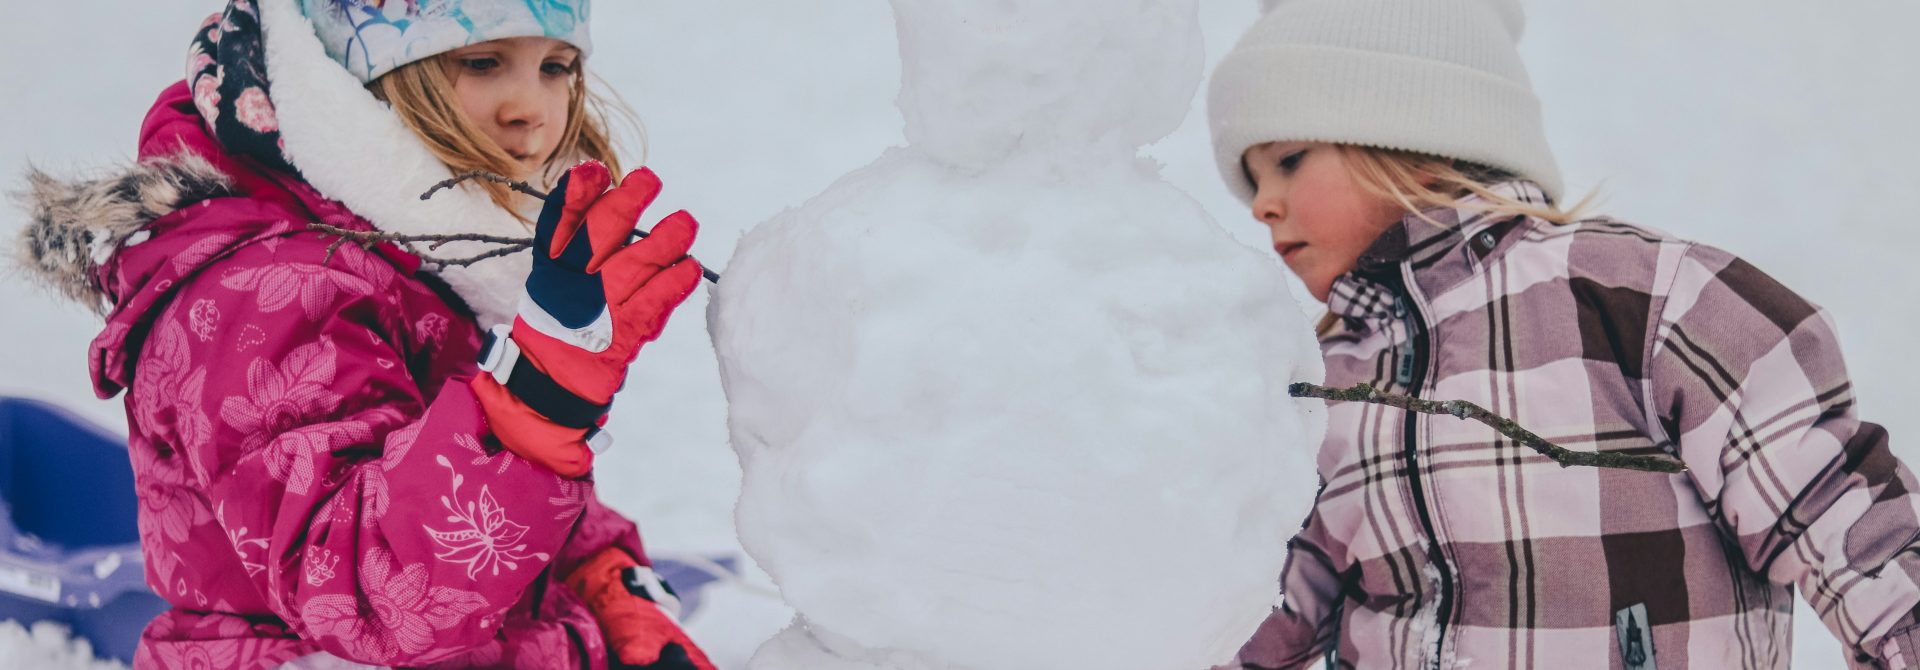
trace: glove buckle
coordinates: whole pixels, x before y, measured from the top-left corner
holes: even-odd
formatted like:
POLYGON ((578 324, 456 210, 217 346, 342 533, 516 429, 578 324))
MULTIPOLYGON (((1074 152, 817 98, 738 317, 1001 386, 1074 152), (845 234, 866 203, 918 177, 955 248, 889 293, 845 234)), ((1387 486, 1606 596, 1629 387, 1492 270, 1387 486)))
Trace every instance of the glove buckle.
MULTIPOLYGON (((536 366, 525 362, 520 347, 510 336, 512 325, 502 324, 487 330, 478 357, 478 367, 538 414, 559 425, 575 428, 595 428, 610 409, 610 404, 596 403, 574 394, 536 366)), ((589 446, 598 453, 611 446, 611 436, 589 441, 589 446)))
POLYGON ((590 451, 597 456, 605 453, 612 448, 614 441, 613 436, 603 428, 597 426, 590 429, 585 441, 590 451))
POLYGON ((520 357, 520 347, 510 338, 511 324, 497 324, 483 334, 483 339, 478 358, 479 369, 493 376, 504 387, 520 357))

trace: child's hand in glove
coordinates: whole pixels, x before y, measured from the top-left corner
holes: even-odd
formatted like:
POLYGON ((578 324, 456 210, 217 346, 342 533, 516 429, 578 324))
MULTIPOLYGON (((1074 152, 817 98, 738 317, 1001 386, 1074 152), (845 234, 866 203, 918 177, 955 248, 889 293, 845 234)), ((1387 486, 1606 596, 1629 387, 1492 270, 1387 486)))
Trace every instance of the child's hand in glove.
POLYGON ((677 621, 678 600, 667 586, 655 576, 650 567, 641 565, 620 548, 607 548, 596 554, 567 577, 565 582, 588 606, 601 626, 609 651, 609 666, 617 668, 639 668, 647 670, 716 670, 703 652, 688 637, 677 621))
POLYGON ((532 267, 517 317, 511 327, 497 326, 483 355, 483 373, 472 383, 495 435, 508 450, 565 476, 578 477, 590 472, 594 445, 607 443, 597 429, 640 348, 658 337, 673 309, 688 297, 701 278, 701 266, 687 255, 699 225, 686 211, 674 212, 659 223, 646 238, 628 243, 642 212, 661 190, 660 180, 645 167, 632 173, 610 191, 611 174, 603 164, 589 160, 570 169, 550 195, 536 225, 532 267))

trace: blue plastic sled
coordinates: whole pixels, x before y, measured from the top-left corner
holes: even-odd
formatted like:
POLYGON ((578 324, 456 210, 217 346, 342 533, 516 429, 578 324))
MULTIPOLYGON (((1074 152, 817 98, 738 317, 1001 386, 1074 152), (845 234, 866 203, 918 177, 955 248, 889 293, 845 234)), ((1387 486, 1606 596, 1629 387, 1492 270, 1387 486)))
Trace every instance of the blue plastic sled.
POLYGON ((130 663, 143 627, 168 605, 147 589, 136 523, 137 503, 130 463, 124 440, 59 408, 37 401, 0 397, 0 619, 15 619, 26 625, 46 619, 67 625, 75 637, 89 640, 98 656, 130 663))

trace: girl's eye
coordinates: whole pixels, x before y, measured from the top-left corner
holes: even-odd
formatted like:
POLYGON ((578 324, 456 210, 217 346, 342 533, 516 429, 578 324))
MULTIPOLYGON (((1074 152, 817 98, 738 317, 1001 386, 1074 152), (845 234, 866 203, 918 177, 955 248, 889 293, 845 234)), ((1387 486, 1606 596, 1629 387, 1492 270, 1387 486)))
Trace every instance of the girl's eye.
POLYGON ((542 73, 551 76, 558 76, 569 75, 572 71, 572 67, 571 63, 561 62, 547 62, 542 65, 542 73))
POLYGON ((487 57, 475 57, 471 58, 465 58, 460 60, 461 65, 468 70, 478 73, 483 73, 488 72, 498 67, 500 63, 497 58, 487 57))
POLYGON ((1283 157, 1279 162, 1279 167, 1284 174, 1292 174, 1299 166, 1308 152, 1308 150, 1303 149, 1283 157))

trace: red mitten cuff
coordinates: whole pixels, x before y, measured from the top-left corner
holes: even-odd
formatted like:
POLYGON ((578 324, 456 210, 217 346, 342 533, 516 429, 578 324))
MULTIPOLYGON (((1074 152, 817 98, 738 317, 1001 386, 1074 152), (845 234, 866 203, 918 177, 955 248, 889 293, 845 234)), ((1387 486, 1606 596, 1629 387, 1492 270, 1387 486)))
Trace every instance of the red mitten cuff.
POLYGON ((565 578, 565 582, 587 605, 601 625, 610 652, 627 665, 666 670, 713 670, 714 666, 686 634, 666 605, 671 602, 677 608, 670 591, 652 575, 651 570, 617 547, 609 547, 598 552, 565 578))
POLYGON ((472 379, 471 386, 487 419, 492 432, 505 448, 517 455, 565 477, 578 478, 587 475, 592 469, 593 453, 586 443, 589 428, 572 428, 554 423, 529 407, 488 374, 481 374, 472 379))

